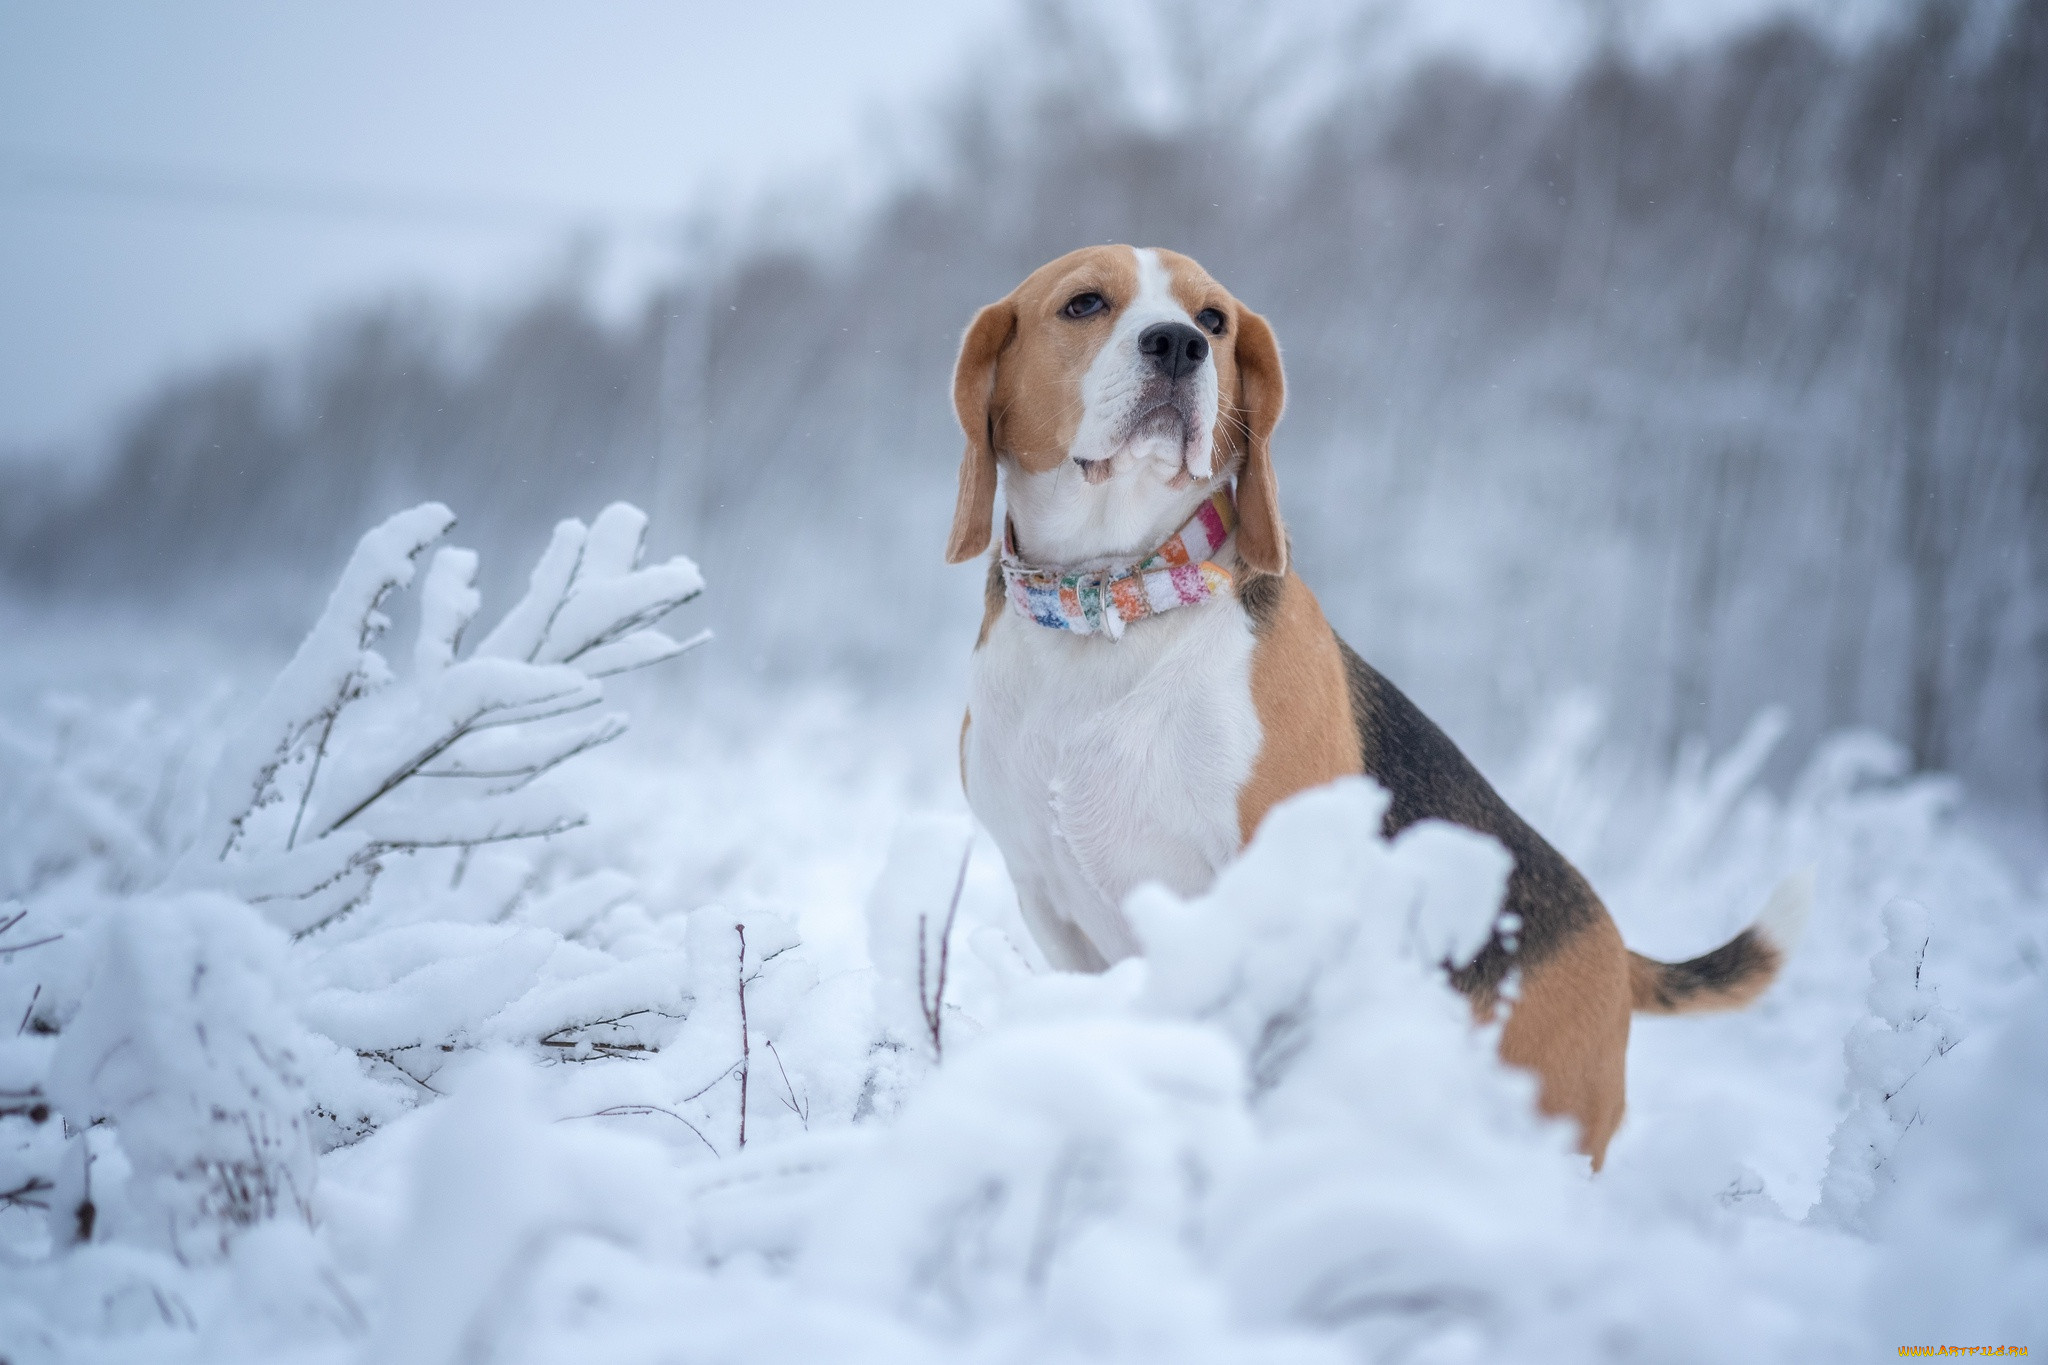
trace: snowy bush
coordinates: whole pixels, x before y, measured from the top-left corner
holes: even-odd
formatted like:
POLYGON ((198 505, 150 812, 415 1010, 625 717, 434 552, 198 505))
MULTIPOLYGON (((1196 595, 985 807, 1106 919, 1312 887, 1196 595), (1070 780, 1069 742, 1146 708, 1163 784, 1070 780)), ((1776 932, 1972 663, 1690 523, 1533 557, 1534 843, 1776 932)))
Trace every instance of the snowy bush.
POLYGON ((96 1154, 79 1142, 49 1201, 52 1242, 87 1241, 110 1232, 170 1250, 180 1258, 223 1253, 232 1233, 282 1213, 309 1221, 315 1170, 302 1068, 312 1046, 282 994, 290 978, 279 936, 241 904, 220 895, 189 893, 113 901, 96 914, 93 978, 54 1047, 48 1087, 54 1109, 72 1126, 111 1123, 130 1173, 124 1189, 91 1188, 96 1154))
POLYGON ((1972 1324, 1984 1339, 2021 1345, 2048 1335, 2048 1183, 2041 1175, 2048 1144, 2048 981, 2037 977, 2027 985, 2009 1019, 1988 1035, 1967 1039, 1919 1084, 1913 1129, 1898 1136, 1888 1175, 1866 1212, 1879 1239, 1879 1263, 1867 1295, 1870 1317, 1903 1343, 1953 1341, 1958 1321, 1972 1324))
POLYGON ((141 743, 162 765, 110 762, 123 741, 159 739, 133 707, 98 728, 71 709, 49 736, 0 729, 0 757, 23 781, 9 785, 8 911, 0 917, 0 987, 21 1011, 7 1048, 0 1122, 21 1130, 0 1156, 0 1197, 10 1209, 45 1213, 49 1248, 108 1241, 159 1248, 186 1262, 224 1257, 235 1234, 279 1216, 313 1222, 317 1151, 361 1137, 431 1090, 432 1059, 490 1041, 516 1042, 569 1058, 634 1056, 651 1048, 638 1021, 682 1018, 685 998, 672 962, 625 960, 566 941, 631 899, 631 879, 604 873, 546 884, 532 861, 492 851, 580 825, 583 810, 548 774, 624 733, 624 717, 600 711, 603 677, 670 659, 688 648, 653 627, 703 586, 688 560, 640 564, 644 516, 618 503, 589 526, 562 522, 520 602, 471 650, 463 638, 480 608, 473 552, 438 550, 420 592, 410 666, 400 675, 376 649, 391 594, 411 584, 416 559, 454 523, 449 511, 431 503, 394 517, 363 537, 312 632, 197 781, 187 743, 141 743))
POLYGON ((38 716, 0 716, 0 826, 9 836, 0 840, 0 899, 24 897, 60 881, 81 880, 112 892, 134 891, 160 882, 172 857, 196 835, 195 811, 202 805, 210 735, 179 730, 145 700, 99 711, 74 697, 45 697, 38 716))
POLYGON ((1924 1072, 1958 1043, 1950 1013, 1939 1004, 1934 983, 1923 974, 1932 931, 1926 907, 1901 899, 1884 908, 1887 945, 1871 962, 1870 1017, 1854 1027, 1845 1045, 1850 1087, 1850 1110, 1836 1134, 1817 1213, 1849 1228, 1865 1229, 1865 1212, 1881 1187, 1893 1183, 1892 1158, 1904 1134, 1924 1120, 1919 1100, 1927 1085, 1916 1083, 1924 1072))

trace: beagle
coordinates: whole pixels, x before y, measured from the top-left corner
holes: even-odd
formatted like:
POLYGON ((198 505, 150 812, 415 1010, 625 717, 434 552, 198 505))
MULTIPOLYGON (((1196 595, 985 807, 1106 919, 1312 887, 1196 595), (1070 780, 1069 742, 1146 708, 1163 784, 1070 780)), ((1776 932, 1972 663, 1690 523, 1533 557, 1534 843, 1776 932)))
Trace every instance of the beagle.
POLYGON ((1669 965, 1630 952, 1586 878, 1513 812, 1457 747, 1403 694, 1336 636, 1307 585, 1291 570, 1270 448, 1286 390, 1274 331, 1187 257, 1163 250, 1099 245, 1053 260, 972 320, 959 353, 953 399, 967 439, 946 558, 961 563, 991 546, 999 470, 1007 514, 991 563, 961 737, 962 776, 971 807, 1001 847, 1030 930, 1055 968, 1096 971, 1141 950, 1121 908, 1128 892, 1149 879, 1187 896, 1203 892, 1281 799, 1348 774, 1368 774, 1392 793, 1383 834, 1435 817, 1494 836, 1515 858, 1500 922, 1478 958, 1449 975, 1482 1019, 1508 1005, 1499 1054, 1536 1074, 1542 1110, 1572 1119, 1596 1170, 1624 1111, 1624 1058, 1632 1011, 1667 1014, 1742 1006, 1775 978, 1804 901, 1781 892, 1759 922, 1701 958, 1669 965))

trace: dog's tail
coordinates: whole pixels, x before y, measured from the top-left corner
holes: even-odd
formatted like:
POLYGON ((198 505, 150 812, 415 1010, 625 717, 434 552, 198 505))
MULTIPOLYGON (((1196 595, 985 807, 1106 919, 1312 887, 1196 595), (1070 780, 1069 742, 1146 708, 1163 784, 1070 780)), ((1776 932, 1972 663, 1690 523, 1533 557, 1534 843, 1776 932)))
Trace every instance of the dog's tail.
POLYGON ((1813 875, 1806 869, 1781 881, 1758 919, 1728 942, 1701 956, 1682 963, 1664 963, 1630 952, 1630 981, 1634 1011, 1665 1015, 1737 1009, 1750 1003, 1774 981, 1801 934, 1812 899, 1813 875))

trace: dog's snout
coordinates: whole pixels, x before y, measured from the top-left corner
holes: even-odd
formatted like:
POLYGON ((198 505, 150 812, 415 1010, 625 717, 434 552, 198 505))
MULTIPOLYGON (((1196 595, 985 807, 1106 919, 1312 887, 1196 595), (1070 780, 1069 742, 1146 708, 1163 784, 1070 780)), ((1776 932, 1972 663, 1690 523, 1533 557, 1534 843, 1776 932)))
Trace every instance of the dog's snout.
POLYGON ((1184 323, 1162 322, 1149 327, 1140 333, 1138 343, 1139 352, 1151 361, 1169 380, 1176 380, 1195 369, 1209 356, 1209 341, 1194 327, 1184 323))

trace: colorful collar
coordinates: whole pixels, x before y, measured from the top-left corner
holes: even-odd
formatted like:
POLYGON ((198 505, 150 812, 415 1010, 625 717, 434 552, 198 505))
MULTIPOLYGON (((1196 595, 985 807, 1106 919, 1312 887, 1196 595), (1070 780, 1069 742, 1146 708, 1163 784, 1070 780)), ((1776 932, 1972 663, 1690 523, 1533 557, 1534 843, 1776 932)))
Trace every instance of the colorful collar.
POLYGON ((1084 635, 1098 632, 1118 641, 1129 623, 1181 606, 1197 604, 1228 591, 1233 581, 1230 572, 1211 560, 1235 528, 1237 520, 1232 493, 1227 487, 1218 490, 1175 535, 1135 565, 1080 572, 1036 568, 1020 562, 1011 529, 1006 527, 1001 566, 1010 602, 1019 612, 1043 626, 1084 635))

